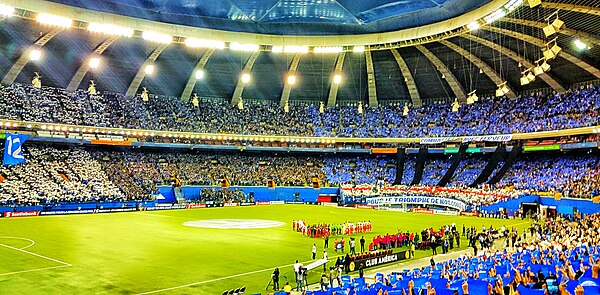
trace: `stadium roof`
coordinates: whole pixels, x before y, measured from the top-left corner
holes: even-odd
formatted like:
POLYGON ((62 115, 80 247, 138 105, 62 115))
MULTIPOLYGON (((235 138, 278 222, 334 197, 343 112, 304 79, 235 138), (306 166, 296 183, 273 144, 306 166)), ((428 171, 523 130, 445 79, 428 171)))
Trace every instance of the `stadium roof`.
POLYGON ((75 0, 50 0, 55 2, 97 11, 162 22, 213 29, 267 34, 288 35, 336 35, 378 33, 416 27, 431 24, 458 16, 487 4, 490 0, 330 0, 238 0, 216 1, 194 0, 97 0, 93 1, 75 0))
MULTIPOLYGON (((349 1, 327 2, 336 7, 346 7, 345 13, 364 20, 364 24, 346 24, 344 18, 337 20, 321 20, 315 9, 308 19, 268 16, 267 1, 117 1, 75 1, 59 0, 74 6, 39 0, 0 0, 0 4, 8 4, 18 8, 13 17, 0 18, 0 76, 5 84, 15 81, 29 84, 34 72, 41 72, 43 85, 67 88, 86 88, 90 80, 95 80, 99 90, 136 94, 144 86, 153 94, 162 94, 187 98, 194 92, 200 97, 259 99, 281 103, 288 87, 288 101, 330 102, 334 75, 340 75, 341 79, 332 102, 399 102, 425 100, 432 98, 450 100, 476 90, 479 96, 494 94, 499 84, 506 81, 509 88, 517 92, 539 89, 562 90, 575 83, 600 79, 600 0, 562 0, 545 1, 532 9, 525 3, 512 10, 501 8, 507 15, 489 23, 476 15, 480 29, 468 30, 464 16, 505 7, 513 1, 478 2, 481 6, 465 14, 433 24, 410 28, 409 22, 396 21, 398 26, 407 26, 405 30, 354 36, 350 27, 365 28, 370 25, 395 19, 407 19, 424 11, 452 7, 453 1, 447 1, 440 6, 408 10, 383 9, 369 19, 364 11, 379 11, 376 7, 393 7, 399 3, 387 1, 349 1), (306 39, 299 36, 267 38, 272 35, 219 31, 172 24, 187 18, 172 16, 183 11, 198 14, 190 17, 214 29, 221 25, 241 26, 250 29, 276 27, 288 34, 309 34, 314 27, 348 36, 342 53, 318 54, 311 43, 309 53, 276 53, 271 41, 299 45, 306 39), (88 31, 89 22, 110 22, 130 26, 136 31, 131 37, 117 37, 88 31), (552 67, 525 86, 519 82, 523 72, 543 63, 545 50, 555 45, 562 49, 557 56, 546 61, 552 67), (224 32, 225 49, 192 48, 184 45, 187 37, 205 38, 222 36, 218 32, 224 32), (57 14, 76 20, 67 30, 38 23, 35 15, 45 12, 57 14), (154 29, 173 35, 173 43, 162 44, 142 39, 143 32, 154 29), (369 36, 376 40, 383 36, 396 36, 409 32, 420 37, 396 42, 364 43, 362 36, 369 36), (234 15, 218 18, 219 2, 225 2, 227 9, 264 20, 231 19, 234 15), (260 50, 255 52, 233 50, 233 42, 255 40, 260 50), (138 8, 127 13, 147 12, 137 18, 100 12, 129 6, 138 8), (459 19, 461 25, 429 36, 424 28, 446 22, 447 28, 459 19), (546 37, 543 28, 558 17, 566 24, 555 33, 546 37), (30 62, 26 56, 32 48, 42 51, 41 60, 30 62), (100 58, 100 67, 91 70, 87 65, 92 56, 100 58), (144 75, 144 67, 149 64, 156 66, 153 75, 144 75), (251 82, 246 85, 240 83, 242 73, 252 75, 251 82), (202 80, 192 79, 199 68, 205 72, 202 80), (295 75, 294 86, 286 82, 289 75, 295 75), (358 45, 365 45, 365 52, 353 52, 358 45), (156 22, 152 15, 166 17, 164 21, 156 22), (183 9, 193 4, 195 8, 183 9)), ((311 36, 312 40, 324 39, 319 46, 327 46, 344 36, 311 36)), ((279 2, 271 1, 276 9, 279 2)))

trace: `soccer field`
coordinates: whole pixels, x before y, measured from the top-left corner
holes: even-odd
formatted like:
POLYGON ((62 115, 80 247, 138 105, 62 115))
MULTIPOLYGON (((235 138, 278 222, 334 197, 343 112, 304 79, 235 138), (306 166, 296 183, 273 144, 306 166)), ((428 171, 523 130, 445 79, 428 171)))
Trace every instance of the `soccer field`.
MULTIPOLYGON (((373 223, 373 232, 365 235, 367 241, 378 234, 395 233, 398 228, 415 232, 427 227, 437 227, 454 222, 460 229, 463 223, 467 226, 515 226, 521 229, 529 225, 528 221, 487 219, 479 218, 338 208, 304 205, 273 205, 261 206, 101 214, 0 219, 0 294, 139 294, 146 293, 169 294, 220 294, 227 289, 247 286, 246 294, 263 293, 275 266, 292 282, 291 269, 295 259, 310 263, 312 243, 317 243, 319 258, 323 249, 323 240, 305 237, 291 230, 291 220, 303 219, 310 224, 319 222, 332 223, 369 220, 373 223), (212 229, 184 226, 185 222, 205 219, 258 219, 283 222, 284 226, 262 229, 212 229)), ((417 257, 428 255, 430 251, 417 251, 417 257)), ((330 258, 336 254, 329 248, 330 258)), ((287 279, 281 278, 281 286, 287 279)), ((461 247, 467 244, 464 238, 461 247)), ((331 237, 330 248, 335 237, 331 237)))

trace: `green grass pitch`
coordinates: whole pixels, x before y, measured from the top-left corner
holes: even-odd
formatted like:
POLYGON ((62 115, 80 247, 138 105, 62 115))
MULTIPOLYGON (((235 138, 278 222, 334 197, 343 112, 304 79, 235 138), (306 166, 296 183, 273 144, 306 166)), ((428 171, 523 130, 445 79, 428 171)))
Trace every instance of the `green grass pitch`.
MULTIPOLYGON (((279 267, 292 283, 293 278, 290 264, 296 259, 305 262, 310 262, 312 243, 316 243, 320 257, 324 242, 320 239, 310 239, 292 231, 291 220, 304 219, 309 223, 371 220, 374 232, 364 236, 368 239, 378 234, 394 233, 397 229, 419 231, 427 227, 436 227, 454 222, 460 228, 463 223, 468 226, 515 226, 522 229, 530 224, 525 220, 501 220, 466 217, 404 213, 358 209, 350 209, 303 205, 272 205, 262 206, 121 213, 0 219, 0 294, 139 294, 162 290, 159 294, 220 294, 227 289, 247 286, 246 294, 264 293, 274 267, 279 267), (286 222, 285 226, 266 229, 206 229, 182 226, 183 222, 197 219, 262 219, 286 222)), ((430 251, 417 251, 417 257, 427 256, 430 251)), ((336 254, 331 249, 332 237, 329 252, 330 258, 336 254)), ((463 249, 467 243, 463 239, 463 249)))

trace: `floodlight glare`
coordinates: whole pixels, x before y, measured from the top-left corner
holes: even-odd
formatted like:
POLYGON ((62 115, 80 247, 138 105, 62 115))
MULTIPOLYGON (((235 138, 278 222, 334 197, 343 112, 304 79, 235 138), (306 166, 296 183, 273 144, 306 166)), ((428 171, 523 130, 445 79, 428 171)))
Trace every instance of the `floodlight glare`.
POLYGON ((91 23, 88 25, 88 29, 90 32, 94 32, 101 33, 111 35, 127 37, 132 37, 134 33, 134 30, 130 28, 123 27, 111 24, 97 23, 91 23))
POLYGON ((467 28, 471 31, 472 31, 476 30, 480 28, 480 24, 476 21, 472 22, 467 25, 467 28))
POLYGON ((211 40, 201 39, 191 38, 187 38, 185 41, 186 46, 193 48, 211 48, 222 49, 225 47, 225 43, 221 41, 211 40))
POLYGON ((167 44, 171 43, 173 41, 173 37, 171 35, 152 32, 146 31, 142 33, 142 37, 143 39, 148 41, 160 43, 167 44))
POLYGON ((94 57, 89 60, 89 67, 93 69, 99 68, 98 67, 100 63, 100 59, 98 57, 94 57))
POLYGON ((342 79, 341 75, 337 74, 336 74, 333 79, 334 84, 340 84, 342 79))
POLYGON ((154 65, 146 65, 146 66, 144 70, 144 71, 146 75, 150 75, 154 73, 155 67, 154 69, 154 65))
POLYGON ((292 75, 288 76, 287 80, 288 84, 293 85, 296 83, 296 76, 292 75))
POLYGON ((573 41, 574 45, 580 50, 584 50, 588 48, 587 45, 580 40, 578 39, 577 39, 573 41))
POLYGON ((245 73, 241 76, 241 81, 246 84, 250 82, 251 78, 251 76, 249 74, 245 73))
POLYGON ((14 7, 4 5, 0 5, 0 16, 4 16, 9 17, 14 15, 15 9, 14 7))
POLYGON ((59 16, 47 14, 45 13, 38 14, 38 15, 36 19, 39 24, 49 25, 63 27, 67 28, 72 26, 72 22, 73 22, 71 19, 59 16))
POLYGON ((365 50, 365 46, 354 46, 353 48, 353 52, 358 52, 356 53, 364 52, 365 50))
POLYGON ((203 79, 204 75, 204 71, 201 69, 199 70, 197 70, 195 74, 195 78, 198 80, 203 79))
POLYGON ((30 61, 36 61, 40 59, 41 57, 41 51, 38 49, 32 49, 31 51, 30 49, 29 57, 30 61))

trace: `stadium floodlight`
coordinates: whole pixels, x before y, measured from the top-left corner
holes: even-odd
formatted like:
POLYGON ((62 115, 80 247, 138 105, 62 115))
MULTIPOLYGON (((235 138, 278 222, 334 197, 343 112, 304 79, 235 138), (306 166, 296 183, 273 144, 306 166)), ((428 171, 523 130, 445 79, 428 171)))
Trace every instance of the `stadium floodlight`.
POLYGON ((291 85, 294 85, 296 82, 296 77, 295 75, 291 75, 287 77, 287 83, 291 85))
POLYGON ((333 83, 336 84, 340 84, 342 79, 341 75, 337 74, 335 76, 334 74, 333 83))
POLYGON ((4 5, 0 5, 0 16, 10 17, 14 15, 15 11, 15 8, 11 6, 4 5))
POLYGON ((534 67, 533 68, 533 74, 536 76, 540 76, 538 75, 544 74, 544 71, 540 64, 539 63, 534 67))
POLYGON ((313 51, 315 52, 313 53, 338 53, 343 52, 343 47, 339 46, 340 47, 314 47, 313 51))
POLYGON ((101 33, 103 34, 119 36, 126 37, 132 37, 134 33, 134 30, 130 28, 118 26, 118 25, 103 23, 90 23, 88 26, 88 30, 91 32, 101 33))
POLYGON ((260 47, 258 44, 241 44, 236 42, 232 42, 231 44, 230 42, 230 49, 232 50, 241 51, 254 52, 259 51, 260 47))
POLYGON ((243 73, 241 77, 241 81, 245 84, 249 83, 251 79, 251 76, 247 73, 243 73))
POLYGON ((511 0, 503 7, 505 8, 510 12, 511 12, 521 5, 525 1, 521 0, 511 0))
POLYGON ((506 16, 506 11, 502 8, 499 9, 484 17, 484 21, 489 24, 505 16, 506 16))
POLYGON ((476 30, 480 28, 480 25, 478 21, 474 21, 470 23, 467 26, 467 28, 471 31, 472 31, 476 30))
POLYGON ((204 75, 204 70, 200 69, 198 70, 197 70, 195 74, 195 78, 198 80, 203 79, 204 75))
POLYGON ((29 53, 29 60, 32 61, 38 61, 41 57, 41 50, 37 49, 31 49, 29 53))
POLYGON ((167 44, 171 43, 173 41, 173 37, 171 35, 154 32, 149 31, 145 31, 141 34, 143 39, 148 41, 160 43, 167 44))
POLYGON ((31 124, 27 124, 26 128, 31 129, 32 127, 32 125, 31 124))
POLYGON ((272 46, 271 52, 276 53, 282 53, 283 51, 283 46, 272 46))
POLYGON ((573 41, 573 43, 576 47, 577 49, 582 50, 588 49, 588 48, 587 44, 586 44, 579 39, 577 39, 573 41))
POLYGON ((89 60, 89 64, 88 62, 90 68, 95 69, 99 67, 100 62, 100 58, 96 57, 94 57, 89 60))
POLYGON ((191 38, 186 38, 185 42, 186 46, 193 48, 209 48, 224 49, 225 47, 225 43, 221 41, 203 39, 191 38))
POLYGON ((531 82, 533 82, 535 79, 535 75, 531 72, 533 71, 529 70, 526 76, 527 76, 528 80, 531 82))
POLYGON ((363 45, 359 46, 354 46, 353 48, 353 52, 358 53, 364 52, 365 50, 365 46, 361 46, 363 45))
POLYGON ((306 53, 309 51, 309 47, 307 46, 285 46, 284 48, 284 52, 289 53, 306 53))
POLYGON ((71 19, 64 17, 48 14, 44 13, 40 13, 36 18, 37 22, 41 24, 55 26, 67 28, 72 26, 73 21, 71 19))
POLYGON ((149 64, 145 66, 144 71, 146 75, 150 75, 154 73, 155 67, 153 66, 155 65, 149 64))

